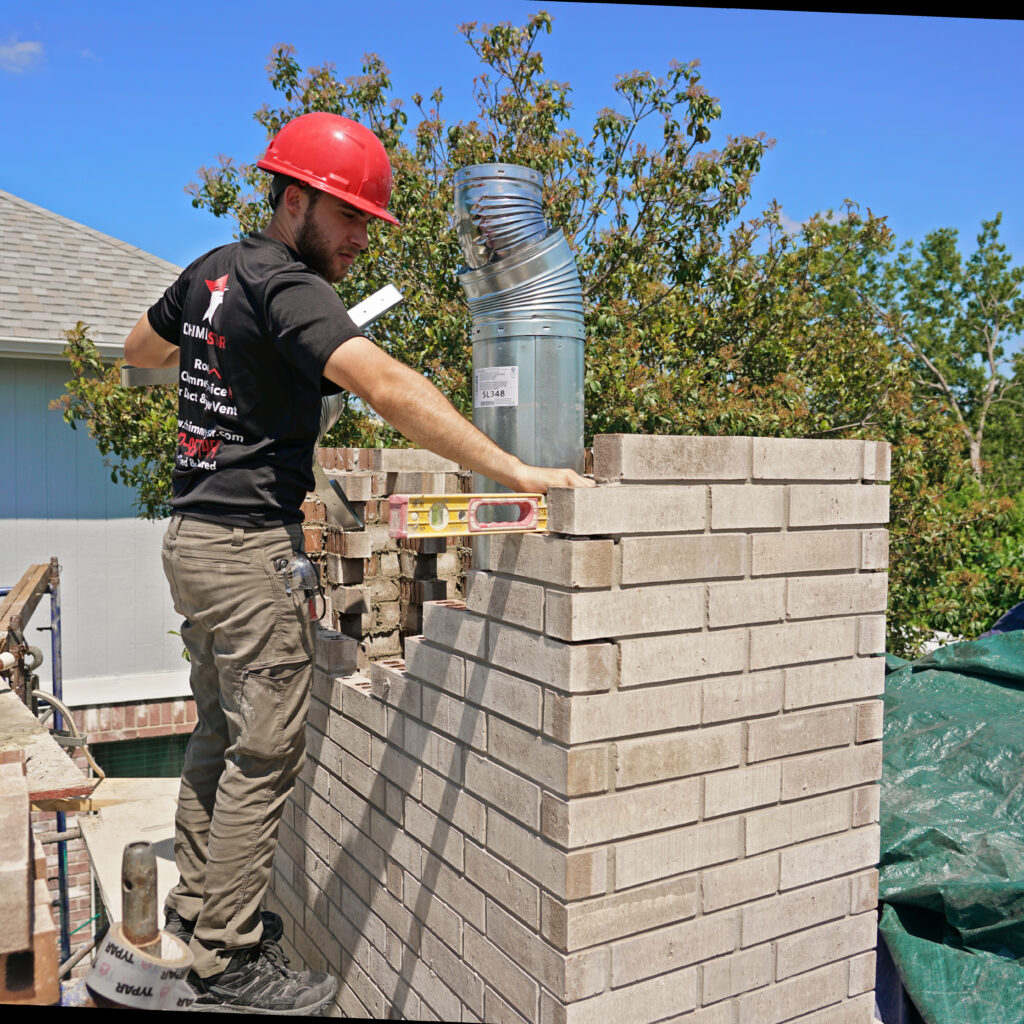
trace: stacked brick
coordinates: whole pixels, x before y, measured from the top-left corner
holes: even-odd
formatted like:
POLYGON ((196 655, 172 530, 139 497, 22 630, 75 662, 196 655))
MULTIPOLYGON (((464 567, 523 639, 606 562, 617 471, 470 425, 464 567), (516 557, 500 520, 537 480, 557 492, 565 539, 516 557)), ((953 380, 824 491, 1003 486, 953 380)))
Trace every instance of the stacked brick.
POLYGON ((388 535, 388 496, 397 493, 454 493, 468 486, 470 478, 455 463, 423 450, 320 448, 317 455, 329 479, 336 480, 365 523, 364 530, 344 532, 334 524, 315 495, 310 493, 303 506, 306 553, 320 564, 327 605, 321 624, 359 640, 361 668, 371 661, 400 655, 405 637, 418 634, 422 627, 422 609, 424 602, 455 597, 468 564, 469 550, 454 538, 425 540, 392 540, 388 535))
POLYGON ((310 717, 309 758, 283 831, 272 891, 294 953, 341 976, 338 1007, 349 1016, 567 1024, 684 1019, 699 1024, 867 1024, 873 1017, 881 720, 888 505, 888 446, 862 441, 606 436, 594 444, 595 489, 549 494, 549 533, 492 537, 487 569, 471 573, 467 599, 425 605, 422 636, 406 641, 405 658, 379 661, 365 675, 320 670, 310 717))

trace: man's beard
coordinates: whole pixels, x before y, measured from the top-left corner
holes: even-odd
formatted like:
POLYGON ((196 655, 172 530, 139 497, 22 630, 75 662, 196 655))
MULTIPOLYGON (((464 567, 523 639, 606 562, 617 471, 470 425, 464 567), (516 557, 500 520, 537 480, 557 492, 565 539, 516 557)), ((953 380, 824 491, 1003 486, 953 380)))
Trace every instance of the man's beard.
POLYGON ((339 272, 331 268, 336 265, 335 255, 330 248, 328 242, 311 216, 315 207, 313 202, 306 210, 296 236, 296 248, 302 260, 310 267, 331 283, 339 283, 345 276, 348 268, 343 265, 339 272))

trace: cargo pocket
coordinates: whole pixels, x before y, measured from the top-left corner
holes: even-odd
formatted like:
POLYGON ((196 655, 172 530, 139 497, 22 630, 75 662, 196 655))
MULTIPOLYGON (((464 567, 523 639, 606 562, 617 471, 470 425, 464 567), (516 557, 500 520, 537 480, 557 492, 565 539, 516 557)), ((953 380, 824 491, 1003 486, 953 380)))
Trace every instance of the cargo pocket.
POLYGON ((303 751, 305 724, 313 665, 306 659, 298 660, 292 659, 271 664, 253 665, 241 673, 237 690, 237 711, 241 723, 236 747, 239 753, 259 759, 289 760, 303 751))

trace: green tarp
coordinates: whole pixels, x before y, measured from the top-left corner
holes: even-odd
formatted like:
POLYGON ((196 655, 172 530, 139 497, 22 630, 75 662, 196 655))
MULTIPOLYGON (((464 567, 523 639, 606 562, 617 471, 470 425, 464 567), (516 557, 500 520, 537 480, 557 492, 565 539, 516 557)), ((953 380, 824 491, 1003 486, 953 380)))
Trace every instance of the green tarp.
POLYGON ((883 905, 880 928, 907 991, 927 1024, 1024 1024, 1024 632, 1019 631, 946 646, 912 663, 887 655, 881 808, 880 898, 883 905))

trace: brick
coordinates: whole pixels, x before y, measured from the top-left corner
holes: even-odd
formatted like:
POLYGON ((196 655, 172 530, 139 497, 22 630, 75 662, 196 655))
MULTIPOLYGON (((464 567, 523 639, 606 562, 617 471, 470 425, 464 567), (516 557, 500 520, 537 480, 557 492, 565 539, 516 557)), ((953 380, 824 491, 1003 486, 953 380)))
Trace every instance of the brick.
POLYGON ((450 737, 481 751, 487 751, 487 726, 486 715, 477 708, 461 699, 425 686, 422 692, 422 719, 428 725, 445 733, 450 737))
POLYGON ((784 849, 781 853, 781 888, 785 890, 835 876, 846 874, 877 864, 879 855, 879 828, 874 824, 841 835, 784 849))
MULTIPOLYGON (((369 462, 366 468, 376 472, 396 473, 400 472, 419 473, 440 473, 457 472, 459 466, 451 460, 424 449, 404 448, 368 448, 369 462)), ((424 493, 417 491, 411 493, 424 493)))
POLYGON ((877 941, 877 916, 873 911, 816 927, 793 936, 779 939, 776 945, 777 966, 775 975, 778 980, 836 961, 849 961, 855 954, 874 949, 877 941))
POLYGON ((544 603, 545 591, 543 587, 521 581, 505 579, 483 571, 472 571, 467 576, 467 589, 466 606, 468 610, 484 615, 491 619, 504 622, 537 632, 543 632, 545 607, 544 603))
POLYGON ((793 667, 785 669, 784 706, 787 710, 815 705, 857 700, 881 694, 884 689, 884 660, 880 658, 858 658, 843 661, 793 667))
POLYGON ((701 683, 702 703, 702 722, 710 723, 740 718, 751 718, 777 712, 782 707, 783 687, 783 671, 770 671, 747 675, 710 679, 701 683))
POLYGON ((515 1010, 503 999, 496 993, 489 988, 485 987, 484 996, 484 1019, 491 1024, 531 1024, 528 1020, 515 1010))
POLYGON ((787 761, 782 766, 782 800, 791 800, 839 789, 844 789, 880 779, 882 767, 881 743, 873 742, 868 744, 797 757, 787 761))
POLYGON ((867 441, 865 445, 863 479, 875 481, 889 481, 891 474, 891 446, 885 442, 873 442, 867 441))
POLYGON ((888 565, 889 546, 888 531, 884 530, 866 530, 861 533, 861 549, 860 568, 865 571, 886 569, 888 565))
POLYGON ((740 819, 734 817, 703 824, 697 824, 641 838, 618 842, 614 848, 616 889, 624 889, 658 879, 696 870, 711 865, 735 859, 742 851, 740 819))
POLYGON ((737 943, 738 917, 736 911, 702 916, 694 921, 677 924, 618 942, 612 946, 612 986, 616 987, 680 968, 733 951, 737 943))
POLYGON ((370 500, 373 496, 371 492, 371 473, 364 471, 347 471, 335 469, 325 469, 325 475, 329 481, 336 481, 350 502, 365 502, 370 500))
POLYGON ((854 876, 851 881, 851 896, 850 913, 855 914, 876 909, 878 904, 879 882, 879 871, 875 867, 865 872, 854 876))
MULTIPOLYGON (((873 998, 876 981, 876 954, 873 950, 859 956, 851 958, 849 962, 849 983, 848 994, 852 997, 862 993, 871 993, 873 998)), ((865 1017, 865 1021, 871 1019, 865 1017)))
POLYGON ((748 902, 777 891, 779 883, 779 856, 775 853, 768 853, 758 857, 748 858, 720 867, 702 871, 703 907, 705 914, 741 903, 748 902))
POLYGON ((615 648, 612 644, 587 643, 570 645, 547 637, 543 637, 501 624, 491 623, 488 635, 488 648, 486 660, 496 666, 538 682, 549 684, 564 692, 588 692, 610 690, 617 675, 615 648))
POLYGON ((754 438, 752 444, 752 475, 754 480, 841 480, 858 481, 863 477, 864 441, 854 440, 783 439, 777 438, 754 438))
POLYGON ((472 663, 468 671, 466 681, 465 700, 472 704, 478 704, 492 712, 534 729, 540 729, 543 695, 543 689, 536 684, 483 665, 472 663))
MULTIPOLYGON (((556 949, 541 935, 527 928, 492 900, 487 901, 487 937, 501 950, 549 991, 562 994, 566 988, 568 957, 556 949)), ((592 959, 600 961, 602 957, 584 953, 573 956, 575 978, 587 985, 586 976, 589 972, 587 960, 592 959)), ((602 971, 601 982, 605 978, 602 971)), ((594 994, 588 990, 587 995, 594 994)))
POLYGON ((763 485, 713 485, 711 489, 711 530, 781 529, 784 523, 784 506, 785 488, 781 486, 763 485))
POLYGON ((700 486, 649 485, 634 486, 623 485, 612 487, 551 489, 547 496, 549 532, 576 536, 701 531, 706 527, 707 488, 700 486))
POLYGON ((503 720, 492 717, 489 724, 488 751, 490 755, 559 796, 566 797, 602 791, 606 788, 608 755, 605 747, 576 747, 569 749, 503 720))
POLYGON ((847 745, 855 738, 855 718, 853 708, 846 706, 799 713, 791 713, 778 717, 747 723, 747 762, 755 762, 771 758, 786 757, 807 751, 847 745))
POLYGON ((606 943, 627 936, 694 917, 699 908, 699 896, 696 879, 691 876, 673 878, 653 884, 566 905, 556 903, 546 896, 541 899, 548 913, 543 918, 542 930, 546 938, 562 951, 571 952, 606 943))
POLYGON ((368 559, 372 553, 372 538, 370 533, 363 531, 346 531, 336 535, 338 549, 335 553, 339 555, 344 559, 368 559))
POLYGON ((487 618, 466 611, 462 602, 455 601, 429 602, 424 605, 423 615, 424 637, 429 643, 452 649, 467 656, 482 658, 487 647, 487 618))
POLYGON ((879 820, 880 800, 880 787, 876 785, 870 785, 857 790, 853 793, 853 814, 852 823, 855 827, 879 820))
POLYGON ((856 483, 844 485, 803 486, 791 486, 789 498, 789 528, 821 526, 843 526, 887 523, 889 519, 889 488, 885 486, 866 486, 856 483))
POLYGON ((739 1024, 775 1024, 837 1002, 845 997, 847 985, 846 964, 841 963, 831 965, 739 997, 739 1024))
POLYGON ((427 810, 423 806, 411 799, 407 799, 405 805, 405 830, 438 856, 460 871, 463 867, 463 851, 464 837, 451 823, 427 810))
POLYGON ((751 538, 751 573, 754 577, 771 575, 794 574, 832 570, 856 569, 861 567, 861 534, 854 530, 817 530, 788 533, 755 534, 751 538))
POLYGON ((844 831, 851 826, 850 798, 848 793, 841 792, 749 813, 746 817, 745 836, 745 850, 748 856, 837 832, 844 831))
POLYGON ((494 762, 482 758, 471 752, 466 755, 465 768, 465 785, 473 793, 485 801, 499 808, 505 813, 534 829, 540 827, 540 788, 533 783, 507 770, 494 762))
POLYGON ((620 686, 625 687, 657 682, 740 672, 747 667, 748 630, 744 629, 714 632, 620 640, 617 645, 620 652, 620 686))
POLYGON ((705 777, 704 818, 711 818, 777 802, 779 798, 782 772, 782 765, 778 762, 768 762, 754 767, 739 768, 716 773, 705 777))
POLYGON ((659 481, 746 480, 750 474, 751 439, 742 437, 652 436, 614 434, 597 436, 594 440, 594 476, 599 481, 659 481))
POLYGON ((464 659, 429 643, 422 637, 407 637, 405 644, 406 673, 449 692, 461 696, 464 692, 465 664, 464 659))
POLYGON ((356 665, 358 645, 353 639, 335 631, 322 629, 318 629, 316 633, 315 648, 315 665, 331 675, 351 674, 356 671, 356 665))
MULTIPOLYGON (((702 967, 702 999, 704 1003, 713 1003, 767 985, 772 979, 774 960, 771 945, 764 945, 713 960, 702 967)), ((731 1008, 727 1020, 732 1024, 731 1008)))
POLYGON ((621 580, 623 585, 736 577, 745 576, 747 541, 742 535, 724 535, 625 537, 619 542, 622 557, 621 580))
POLYGON ((873 655, 885 653, 886 624, 884 614, 876 616, 865 616, 858 619, 858 632, 857 651, 858 655, 873 655))
POLYGON ((658 1021, 693 1009, 696 1005, 697 969, 688 969, 621 988, 613 989, 591 998, 574 1003, 566 1008, 565 1024, 606 1024, 610 1021, 658 1021))
POLYGON ((767 579, 720 584, 713 583, 708 586, 708 624, 711 629, 756 623, 781 622, 785 614, 785 593, 786 581, 782 579, 767 579))
POLYGON ((704 615, 704 596, 702 587, 688 586, 654 586, 648 587, 595 592, 570 592, 548 591, 545 612, 545 631, 549 636, 569 641, 580 641, 652 633, 674 632, 702 627, 704 615))
POLYGON ((684 731, 672 735, 620 741, 616 747, 616 783, 618 789, 737 766, 742 756, 742 725, 738 724, 684 731))
POLYGON ((489 538, 489 556, 487 568, 493 571, 534 580, 565 588, 587 588, 610 587, 613 582, 613 557, 614 543, 610 540, 578 540, 537 533, 529 534, 497 534, 489 538))
POLYGON ((404 719, 404 751, 408 756, 417 758, 440 775, 456 784, 461 782, 463 774, 464 749, 455 743, 412 719, 404 719))
POLYGON ((518 1010, 531 1020, 536 1020, 539 991, 537 983, 487 938, 471 927, 466 927, 464 942, 464 957, 467 964, 478 972, 518 1010))
POLYGON ((874 612, 884 612, 886 607, 888 577, 886 572, 835 576, 796 578, 789 580, 786 601, 786 611, 789 618, 794 619, 852 615, 874 612))
POLYGON ((407 677, 404 671, 404 661, 400 659, 386 659, 369 665, 371 693, 376 699, 405 714, 420 718, 422 703, 421 698, 422 686, 418 681, 407 677))
POLYGON ((609 795, 577 798, 570 803, 567 844, 571 847, 581 847, 690 823, 697 819, 699 812, 700 790, 699 779, 684 779, 609 795))
POLYGON ((420 799, 422 768, 416 761, 404 755, 396 745, 385 743, 373 736, 371 743, 371 755, 370 766, 381 776, 391 781, 404 792, 416 799, 420 799))
POLYGON ((883 728, 883 717, 884 705, 880 699, 856 705, 856 723, 855 742, 862 743, 882 738, 883 728))
POLYGON ((510 912, 535 930, 539 929, 540 917, 540 891, 538 886, 510 866, 497 859, 485 850, 468 841, 465 846, 465 877, 476 885, 510 912))
POLYGON ((778 626, 753 627, 750 631, 750 667, 752 671, 772 667, 797 664, 838 657, 853 656, 856 648, 856 618, 841 618, 788 623, 778 626))
POLYGON ((562 742, 573 744, 681 728, 697 724, 700 720, 701 692, 699 683, 685 683, 659 687, 657 700, 652 700, 648 691, 616 691, 606 694, 579 694, 564 698, 550 692, 545 694, 544 730, 562 742), (562 720, 556 723, 555 707, 559 708, 562 720))
MULTIPOLYGON (((387 736, 387 715, 385 706, 369 693, 369 680, 359 676, 350 676, 344 681, 339 681, 335 692, 340 694, 340 705, 343 714, 379 736, 387 736), (360 680, 367 685, 364 689, 354 683, 360 680)), ((337 707, 338 703, 332 705, 337 707)))

